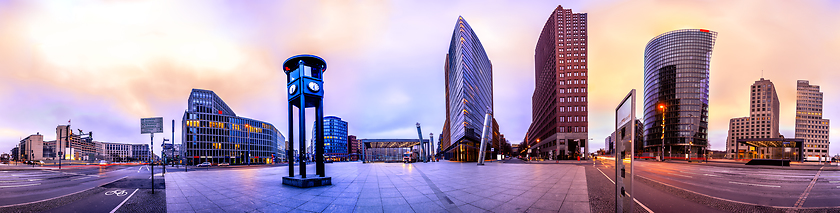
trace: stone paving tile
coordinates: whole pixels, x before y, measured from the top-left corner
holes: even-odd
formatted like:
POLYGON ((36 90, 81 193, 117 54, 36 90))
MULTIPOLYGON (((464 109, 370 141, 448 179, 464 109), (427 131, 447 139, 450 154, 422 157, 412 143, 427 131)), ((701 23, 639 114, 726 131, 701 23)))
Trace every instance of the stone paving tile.
POLYGON ((521 205, 516 203, 512 203, 508 202, 509 203, 504 203, 498 206, 492 210, 493 212, 504 213, 509 213, 524 212, 530 207, 527 205, 521 205))
MULTIPOLYGON (((481 168, 469 163, 437 162, 438 163, 388 164, 335 163, 327 165, 327 174, 332 176, 334 185, 305 189, 281 185, 280 178, 288 174, 287 167, 260 167, 232 170, 218 169, 166 175, 169 211, 224 212, 447 212, 446 208, 455 208, 463 212, 515 212, 568 211, 575 212, 588 211, 588 197, 584 170, 581 166, 560 164, 550 165, 511 164, 489 163, 481 168), (477 182, 475 177, 483 177, 477 182)), ((314 171, 314 166, 310 167, 307 171, 314 171)))
POLYGON ((296 208, 296 209, 309 211, 316 212, 320 212, 327 208, 330 204, 328 203, 326 203, 311 201, 306 203, 305 203, 302 205, 296 208))
POLYGON ((270 204, 272 205, 265 206, 261 208, 257 209, 258 210, 262 212, 287 212, 293 209, 289 207, 275 204, 270 204))
POLYGON ((489 211, 477 207, 469 204, 465 204, 457 206, 462 212, 467 213, 484 213, 489 211))
POLYGON ((492 211, 495 207, 502 205, 505 202, 500 202, 495 200, 489 199, 482 199, 471 203, 470 204, 479 208, 492 211))
POLYGON ((354 213, 382 213, 383 211, 383 210, 382 206, 359 206, 357 205, 354 210, 354 213))

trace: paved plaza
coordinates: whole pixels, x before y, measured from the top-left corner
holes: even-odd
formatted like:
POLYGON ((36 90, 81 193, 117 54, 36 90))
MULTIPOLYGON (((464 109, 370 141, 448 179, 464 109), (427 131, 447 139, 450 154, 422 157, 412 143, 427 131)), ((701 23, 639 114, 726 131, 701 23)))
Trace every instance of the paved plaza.
MULTIPOLYGON (((585 167, 571 164, 557 164, 551 165, 488 163, 484 166, 478 166, 474 163, 445 162, 403 164, 399 163, 380 163, 364 164, 356 162, 347 162, 326 164, 327 175, 331 177, 333 185, 306 189, 282 185, 282 176, 288 175, 288 167, 235 168, 171 173, 166 173, 166 200, 168 212, 526 212, 590 212, 585 167)), ((308 165, 307 171, 315 171, 314 165, 308 165)))

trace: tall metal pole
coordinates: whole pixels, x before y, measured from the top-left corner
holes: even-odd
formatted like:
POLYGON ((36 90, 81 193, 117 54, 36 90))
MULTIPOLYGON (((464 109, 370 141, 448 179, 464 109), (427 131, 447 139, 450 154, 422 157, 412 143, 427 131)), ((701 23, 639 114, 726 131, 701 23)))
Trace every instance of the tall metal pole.
POLYGON ((247 161, 247 165, 250 166, 251 156, 251 152, 250 133, 250 125, 246 125, 246 149, 247 155, 246 157, 247 161))
POLYGON ((490 122, 490 113, 489 109, 485 116, 484 124, 482 133, 480 141, 480 147, 478 151, 478 165, 484 165, 485 152, 488 134, 488 131, 490 126, 489 122, 490 122))
POLYGON ((324 121, 323 108, 323 99, 318 97, 318 104, 316 108, 316 124, 313 128, 317 128, 315 132, 316 132, 315 139, 316 137, 315 144, 316 175, 321 177, 325 177, 324 152, 324 126, 323 119, 324 121))
POLYGON ((424 158, 424 154, 423 152, 424 148, 423 147, 424 144, 422 135, 419 121, 417 124, 416 122, 417 133, 418 131, 418 136, 420 144, 419 143, 420 153, 420 157, 423 158, 424 158))
MULTIPOLYGON (((171 146, 172 144, 171 151, 171 157, 169 157, 174 159, 175 156, 174 153, 175 148, 174 143, 174 137, 175 125, 175 121, 173 118, 172 123, 172 131, 171 146)), ((174 167, 174 160, 172 163, 174 167)))
POLYGON ((153 195, 155 191, 153 190, 155 189, 154 184, 154 171, 152 157, 153 153, 152 151, 154 146, 153 145, 153 137, 154 133, 150 133, 151 138, 150 147, 150 151, 149 156, 150 164, 149 164, 151 169, 150 170, 152 177, 152 193, 153 195))
POLYGON ((430 138, 429 141, 429 147, 431 156, 436 156, 436 155, 434 147, 433 133, 429 133, 430 138))
POLYGON ((287 146, 287 158, 289 174, 289 177, 294 177, 294 165, 295 161, 294 156, 294 142, 293 108, 294 106, 290 103, 288 106, 288 132, 289 136, 287 146))
MULTIPOLYGON (((300 172, 301 178, 306 178, 306 151, 305 146, 306 148, 305 129, 306 124, 305 121, 305 95, 301 93, 299 99, 299 148, 299 162, 300 172)), ((299 88, 304 89, 303 85, 298 81, 299 88)), ((303 60, 299 61, 299 66, 303 66, 303 60)))

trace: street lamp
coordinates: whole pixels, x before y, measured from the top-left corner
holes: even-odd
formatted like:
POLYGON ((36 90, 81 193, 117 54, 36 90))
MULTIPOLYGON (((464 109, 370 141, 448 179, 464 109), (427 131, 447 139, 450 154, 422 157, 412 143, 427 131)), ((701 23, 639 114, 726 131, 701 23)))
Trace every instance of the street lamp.
POLYGON ((665 146, 664 139, 665 120, 665 112, 666 108, 664 104, 660 104, 659 107, 659 108, 662 112, 661 129, 661 148, 660 161, 664 161, 664 144, 665 146))
MULTIPOLYGON (((693 145, 693 141, 694 137, 696 134, 696 132, 694 132, 694 134, 689 135, 689 142, 686 153, 688 162, 691 162, 690 156, 691 154, 691 149, 693 145)), ((695 116, 692 114, 690 114, 689 117, 691 118, 690 123, 691 126, 689 131, 691 132, 694 131, 695 124, 694 121, 695 116)))

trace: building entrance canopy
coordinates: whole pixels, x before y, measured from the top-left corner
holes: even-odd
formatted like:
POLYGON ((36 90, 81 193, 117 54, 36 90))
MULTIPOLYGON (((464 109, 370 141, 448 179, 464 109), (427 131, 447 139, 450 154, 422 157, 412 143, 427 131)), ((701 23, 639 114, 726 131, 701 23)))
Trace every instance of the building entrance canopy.
POLYGON ((803 161, 804 139, 782 138, 756 138, 754 139, 736 139, 736 149, 740 151, 736 155, 736 159, 788 159, 794 161, 803 161), (747 150, 740 150, 739 146, 746 146, 750 148, 747 150))

